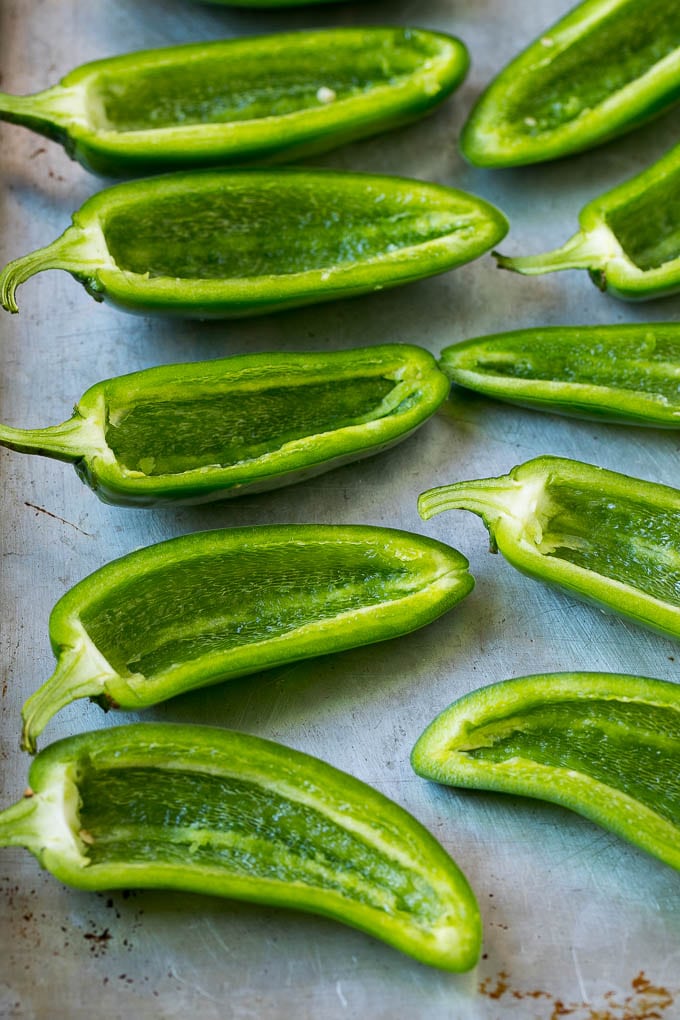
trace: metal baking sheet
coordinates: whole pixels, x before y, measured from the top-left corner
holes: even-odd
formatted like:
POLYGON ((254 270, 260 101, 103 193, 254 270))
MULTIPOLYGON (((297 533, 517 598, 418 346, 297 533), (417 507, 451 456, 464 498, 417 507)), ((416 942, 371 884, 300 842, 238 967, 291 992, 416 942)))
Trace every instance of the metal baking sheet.
MULTIPOLYGON (((551 670, 613 670, 678 680, 679 645, 528 581, 488 551, 486 532, 476 516, 447 514, 425 526, 414 509, 417 493, 443 481, 503 473, 516 463, 544 453, 574 457, 653 480, 678 484, 678 436, 674 433, 579 423, 459 395, 403 447, 287 490, 198 509, 143 511, 102 506, 65 465, 0 451, 2 505, 0 559, 0 706, 3 806, 22 795, 29 758, 16 749, 21 703, 53 670, 47 634, 48 610, 67 588, 100 565, 139 546, 202 528, 283 522, 373 523, 419 531, 449 541, 469 557, 477 588, 461 606, 431 626, 409 637, 181 697, 146 714, 144 718, 217 724, 253 732, 313 753, 367 781, 414 813, 455 857, 477 891, 485 926, 483 957, 476 971, 460 977, 434 971, 353 930, 318 917, 188 895, 131 892, 93 895, 65 889, 21 849, 0 851, 0 1016, 28 1018, 132 1017, 353 1018, 413 1015, 432 1019, 680 1017, 679 886, 676 872, 572 813, 539 802, 438 788, 414 776, 407 759, 425 725, 454 698, 470 689, 513 676, 551 670)), ((411 175, 473 190, 503 208, 513 224, 504 251, 538 251, 568 238, 584 201, 655 160, 677 140, 678 110, 618 141, 571 160, 515 171, 484 172, 465 165, 456 149, 456 136, 478 91, 511 56, 570 7, 571 0, 394 0, 271 12, 202 6, 187 0, 1 0, 0 9, 1 88, 18 93, 37 92, 83 61, 138 48, 288 28, 365 23, 410 23, 451 31, 468 43, 473 63, 467 82, 434 116, 407 129, 347 147, 314 162, 323 166, 411 175)), ((540 324, 645 322, 678 319, 678 299, 628 307, 596 292, 583 272, 528 279, 497 272, 488 256, 453 273, 383 294, 241 322, 207 324, 136 317, 94 303, 67 274, 52 271, 22 287, 19 316, 0 316, 0 420, 27 427, 62 421, 85 388, 101 378, 158 364, 250 351, 331 349, 389 341, 417 342, 433 350, 475 334, 540 324)), ((103 185, 52 144, 16 126, 0 129, 0 256, 2 263, 56 237, 80 203, 103 185)), ((51 721, 43 741, 127 720, 80 701, 51 721)))

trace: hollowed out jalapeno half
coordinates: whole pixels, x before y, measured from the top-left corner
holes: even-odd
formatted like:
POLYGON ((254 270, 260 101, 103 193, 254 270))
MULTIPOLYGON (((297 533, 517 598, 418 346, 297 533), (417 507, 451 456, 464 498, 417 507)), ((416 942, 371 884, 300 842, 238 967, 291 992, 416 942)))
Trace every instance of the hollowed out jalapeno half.
POLYGON ((56 603, 50 618, 50 638, 58 661, 52 677, 24 704, 23 746, 34 751, 36 738, 51 717, 62 707, 81 697, 91 697, 104 707, 138 711, 183 692, 296 661, 392 638, 412 631, 436 619, 470 593, 474 583, 465 557, 447 545, 407 532, 371 526, 283 525, 239 528, 198 533, 153 545, 111 562, 74 586, 56 603))
POLYGON ((582 229, 562 247, 546 254, 521 257, 510 257, 494 253, 499 266, 526 275, 535 275, 569 269, 587 269, 598 288, 626 300, 637 301, 670 295, 680 290, 680 144, 645 171, 588 203, 578 217, 582 229))
POLYGON ((539 798, 566 806, 625 838, 680 871, 680 684, 628 675, 578 672, 522 677, 486 686, 458 699, 429 725, 414 747, 411 760, 416 773, 440 783, 539 798))
POLYGON ((539 410, 599 421, 669 428, 680 428, 680 323, 641 323, 623 325, 538 327, 470 339, 446 348, 441 353, 440 367, 456 384, 498 399, 539 410))
POLYGON ((58 880, 80 889, 149 888, 175 889, 298 909, 328 916, 367 932, 427 964, 453 971, 469 970, 478 961, 482 922, 473 892, 453 860, 421 824, 398 805, 364 783, 318 759, 264 739, 209 727, 162 724, 137 724, 78 735, 51 745, 34 760, 29 773, 30 795, 0 813, 0 846, 26 846, 58 880))
POLYGON ((472 111, 461 136, 462 153, 476 166, 505 167, 541 162, 583 151, 633 128, 667 108, 680 97, 680 7, 676 0, 588 0, 575 6, 564 18, 547 30, 492 81, 472 111))
POLYGON ((207 171, 168 175, 119 184, 92 197, 73 217, 73 225, 51 245, 8 264, 0 275, 0 303, 9 311, 16 311, 15 291, 18 285, 40 271, 51 268, 68 270, 93 296, 132 311, 170 313, 196 318, 238 317, 371 292, 444 272, 481 255, 506 234, 507 220, 491 205, 469 194, 438 185, 401 178, 328 171, 288 169, 207 171))
POLYGON ((200 43, 131 53, 86 64, 70 72, 59 84, 30 97, 0 93, 0 119, 22 124, 63 143, 69 153, 89 169, 110 176, 129 176, 175 169, 300 158, 414 120, 441 103, 462 81, 468 66, 468 53, 462 42, 448 35, 403 27, 355 27, 286 33, 200 43))
POLYGON ((134 506, 149 506, 217 500, 288 485, 359 458, 374 454, 402 440, 429 418, 446 397, 450 385, 431 354, 419 347, 393 344, 328 353, 266 353, 154 368, 95 384, 79 401, 72 418, 60 425, 29 430, 0 425, 0 445, 24 452, 41 454, 74 463, 80 477, 106 502, 134 506))
POLYGON ((577 596, 620 613, 634 621, 680 639, 680 490, 642 480, 572 460, 543 456, 517 466, 506 476, 455 483, 429 490, 420 496, 418 506, 425 520, 445 510, 463 509, 480 515, 490 534, 492 552, 499 550, 514 567, 532 577, 558 586, 577 596))

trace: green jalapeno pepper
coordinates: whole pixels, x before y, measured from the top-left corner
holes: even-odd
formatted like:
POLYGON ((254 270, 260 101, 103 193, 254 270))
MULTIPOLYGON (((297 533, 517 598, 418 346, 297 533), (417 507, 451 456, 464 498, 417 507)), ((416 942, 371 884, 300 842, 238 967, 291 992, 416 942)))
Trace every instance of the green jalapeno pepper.
POLYGON ((471 339, 442 350, 440 366, 454 383, 496 398, 531 408, 582 418, 659 427, 680 427, 680 325, 674 322, 607 326, 555 327, 527 329, 471 339))
POLYGON ((202 502, 271 489, 292 483, 377 452, 403 440, 431 416, 446 397, 450 385, 431 354, 419 347, 393 344, 322 354, 274 353, 239 356, 214 361, 163 366, 101 382, 90 388, 78 403, 73 418, 55 427, 27 430, 0 425, 0 445, 24 452, 37 453, 74 463, 79 476, 106 502, 139 506, 202 502))
POLYGON ((299 660, 407 634, 439 617, 467 595, 474 585, 464 557, 451 547, 411 533, 370 526, 283 525, 210 531, 165 541, 114 560, 77 584, 57 602, 50 617, 50 639, 58 661, 53 675, 24 705, 23 746, 34 751, 36 737, 58 709, 83 696, 95 699, 103 706, 138 711, 182 692, 299 660))
POLYGON ((456 864, 424 827, 402 808, 362 782, 316 758, 261 738, 203 726, 139 724, 78 735, 51 745, 34 760, 29 773, 30 795, 0 813, 0 846, 26 846, 61 882, 86 890, 138 887, 177 889, 306 910, 331 917, 368 932, 427 964, 455 971, 471 969, 479 955, 482 926, 474 894, 456 864))
POLYGON ((680 871, 680 685, 664 681, 616 674, 561 673, 518 678, 476 690, 453 703, 432 722, 414 746, 411 762, 417 774, 444 784, 505 792, 542 799, 566 806, 614 832, 680 871))
POLYGON ((463 509, 480 515, 490 534, 492 552, 499 550, 515 568, 533 577, 557 585, 582 598, 618 612, 636 622, 677 638, 680 634, 680 491, 572 460, 546 456, 525 462, 504 476, 457 483, 429 490, 420 496, 418 506, 424 520, 446 510, 463 509))
POLYGON ((67 75, 58 85, 35 95, 18 97, 0 93, 0 119, 24 125, 61 142, 72 157, 95 172, 113 176, 267 159, 289 159, 321 151, 414 120, 438 104, 458 86, 467 72, 468 53, 461 41, 443 34, 401 27, 371 28, 362 27, 298 32, 201 43, 128 54, 83 65, 67 75))
POLYGON ((488 87, 474 107, 461 136, 461 151, 470 162, 479 166, 504 167, 540 162, 582 151, 633 128, 662 111, 680 98, 680 8, 676 0, 588 0, 578 5, 509 64, 488 87))
POLYGON ((56 268, 70 271, 97 300, 106 300, 132 311, 173 313, 197 318, 244 316, 374 291, 440 273, 477 258, 505 234, 508 225, 502 214, 481 199, 442 186, 401 178, 339 172, 290 170, 203 171, 169 175, 119 184, 92 196, 73 217, 73 224, 54 243, 9 264, 0 275, 0 302, 7 310, 16 311, 15 291, 18 285, 42 270, 56 268))
POLYGON ((582 229, 562 247, 546 254, 522 257, 509 257, 494 253, 500 267, 528 275, 535 275, 569 269, 588 269, 592 280, 599 288, 625 300, 645 300, 674 293, 680 290, 680 144, 645 171, 588 203, 578 217, 582 229))

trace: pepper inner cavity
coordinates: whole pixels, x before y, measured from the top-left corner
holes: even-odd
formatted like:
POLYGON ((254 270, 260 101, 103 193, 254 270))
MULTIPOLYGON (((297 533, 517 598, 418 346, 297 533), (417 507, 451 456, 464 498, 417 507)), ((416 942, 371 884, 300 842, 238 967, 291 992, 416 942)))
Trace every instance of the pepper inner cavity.
POLYGON ((272 178, 256 176, 252 181, 236 176, 220 187, 150 198, 114 209, 107 216, 103 229, 108 248, 119 270, 174 279, 234 279, 290 274, 335 267, 381 257, 452 233, 474 233, 474 214, 467 208, 457 208, 449 195, 444 206, 438 207, 431 193, 407 190, 392 192, 368 183, 361 188, 347 187, 335 177, 319 178, 314 188, 293 176, 272 178))
POLYGON ((547 766, 572 770, 619 790, 644 803, 673 824, 680 825, 680 710, 634 702, 590 700, 560 701, 556 706, 540 706, 524 710, 520 716, 472 729, 469 735, 471 747, 461 752, 468 758, 500 764, 519 758, 547 766))
POLYGON ((301 628, 351 611, 405 597, 422 586, 422 580, 413 565, 405 566, 381 550, 347 543, 307 542, 303 545, 292 542, 264 549, 240 548, 150 570, 132 579, 114 598, 110 594, 82 610, 81 618, 88 635, 107 660, 122 676, 140 674, 149 678, 183 669, 183 664, 248 644, 269 641, 301 628))
POLYGON ((250 781, 226 776, 174 769, 140 768, 114 769, 85 767, 77 783, 81 797, 80 822, 93 841, 85 848, 91 866, 124 863, 168 864, 217 870, 225 874, 284 883, 294 882, 337 893, 387 913, 418 914, 424 923, 435 920, 441 913, 435 892, 426 880, 374 848, 319 810, 250 781))
POLYGON ((347 379, 249 391, 200 394, 187 399, 148 400, 119 415, 110 407, 105 439, 121 465, 128 470, 140 471, 147 475, 175 474, 212 465, 227 466, 254 459, 279 450, 283 445, 305 437, 359 424, 374 417, 385 397, 399 383, 380 377, 356 377, 347 379))
POLYGON ((668 263, 680 258, 680 166, 644 189, 640 194, 628 200, 625 204, 606 213, 606 222, 631 260, 643 271, 657 269, 668 263))
POLYGON ((619 582, 667 604, 680 607, 680 507, 663 507, 619 494, 614 495, 576 482, 560 482, 553 479, 547 483, 542 507, 541 534, 537 547, 544 555, 565 560, 584 569, 619 582))
POLYGON ((253 120, 290 114, 323 106, 318 94, 321 85, 332 93, 334 102, 360 95, 380 86, 393 86, 402 78, 418 71, 425 60, 436 55, 435 45, 415 33, 387 30, 368 47, 364 33, 337 33, 326 41, 319 37, 309 40, 292 38, 277 52, 271 49, 239 56, 237 52, 222 51, 219 57, 207 53, 199 60, 171 63, 128 71, 117 69, 115 74, 99 73, 90 84, 90 112, 99 128, 120 133, 172 127, 253 120))
POLYGON ((509 379, 547 381, 599 386, 609 389, 619 389, 646 394, 664 403, 680 404, 680 337, 658 335, 650 332, 647 336, 640 333, 628 341, 617 336, 617 342, 599 341, 586 335, 582 338, 571 336, 567 346, 561 338, 552 338, 549 333, 538 334, 532 341, 509 340, 504 344, 495 342, 486 348, 471 349, 469 355, 463 350, 458 357, 453 353, 454 367, 509 379))
MULTIPOLYGON (((534 66, 527 75, 506 85, 504 119, 521 124, 523 134, 536 137, 576 121, 580 116, 588 114, 612 95, 641 77, 680 46, 680 8, 675 0, 629 0, 627 5, 616 4, 613 11, 577 39, 577 44, 571 45, 551 59, 547 67, 541 70, 534 66), (540 76, 538 89, 536 83, 536 73, 540 76)), ((550 59, 550 43, 545 44, 545 56, 550 59)))

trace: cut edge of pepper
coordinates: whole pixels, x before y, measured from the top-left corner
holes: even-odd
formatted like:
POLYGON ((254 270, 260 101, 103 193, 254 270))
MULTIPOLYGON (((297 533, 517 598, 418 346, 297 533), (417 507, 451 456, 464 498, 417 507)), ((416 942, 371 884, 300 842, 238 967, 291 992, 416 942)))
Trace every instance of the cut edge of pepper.
MULTIPOLYGON (((117 767, 125 766, 125 743, 147 733, 152 743, 162 734, 179 735, 191 743, 190 754, 199 751, 198 771, 204 771, 200 753, 212 728, 171 724, 142 723, 74 736, 50 745, 33 764, 28 777, 37 790, 27 790, 23 801, 0 813, 0 845, 24 846, 59 880, 80 889, 142 888, 175 889, 304 910, 327 916, 374 936, 425 964, 456 972, 472 969, 481 949, 481 920, 475 894, 455 860, 414 816, 371 786, 321 760, 261 738, 215 729, 217 758, 211 754, 208 772, 220 773, 220 761, 232 740, 248 742, 238 754, 227 755, 228 773, 237 778, 245 772, 258 784, 279 790, 282 796, 326 814, 345 830, 355 833, 367 846, 429 882, 439 914, 435 919, 420 915, 418 902, 401 915, 365 904, 332 889, 324 890, 321 900, 315 886, 265 880, 261 888, 258 876, 229 874, 171 861, 160 861, 158 865, 89 861, 87 847, 96 841, 96 835, 81 828, 79 776, 92 760, 101 761, 101 748, 111 753, 117 767), (255 762, 249 760, 250 743, 254 746, 255 762), (359 818, 347 811, 357 805, 359 818), (223 736, 227 747, 219 747, 223 736)), ((162 765, 175 769, 176 763, 166 759, 162 765)), ((147 761, 143 740, 139 750, 147 761)), ((164 752, 163 740, 154 750, 164 752)))
POLYGON ((72 763, 57 763, 54 774, 39 792, 34 792, 29 786, 21 800, 0 812, 0 846, 21 846, 35 855, 42 864, 55 854, 68 863, 69 868, 81 871, 90 863, 86 854, 87 836, 80 828, 78 816, 80 805, 80 797, 72 763))
POLYGON ((559 703, 569 697, 586 701, 602 698, 612 701, 635 701, 680 710, 680 694, 676 707, 661 699, 644 698, 644 687, 675 686, 669 682, 628 675, 574 672, 536 675, 516 678, 471 691, 443 710, 420 735, 411 753, 411 764, 417 775, 442 784, 514 794, 544 800, 569 808, 631 842, 675 869, 680 870, 680 854, 677 849, 677 828, 639 800, 582 772, 564 767, 544 765, 526 758, 516 757, 497 763, 466 758, 466 752, 492 743, 467 738, 479 727, 505 721, 511 729, 521 728, 504 707, 516 713, 517 709, 559 703), (619 681, 635 689, 619 695, 613 690, 612 681, 619 681), (525 705, 521 705, 521 696, 527 688, 530 696, 525 705), (574 796, 569 794, 568 786, 580 787, 574 796), (500 711, 489 714, 497 704, 500 711), (584 679, 590 686, 583 690, 584 679))
POLYGON ((680 405, 673 407, 664 397, 645 390, 604 385, 600 383, 572 382, 565 379, 544 379, 537 376, 532 378, 506 375, 489 371, 459 367, 441 362, 450 380, 462 389, 475 392, 491 399, 527 409, 601 423, 669 429, 680 428, 680 405))
MULTIPOLYGON (((536 90, 542 69, 546 66, 545 49, 549 49, 548 68, 553 58, 578 45, 582 35, 571 32, 565 22, 572 22, 576 15, 585 16, 581 10, 583 3, 540 36, 496 75, 476 102, 461 131, 460 150, 465 159, 474 166, 500 169, 539 164, 582 153, 632 131, 669 109, 677 102, 677 81, 680 68, 680 50, 676 49, 648 66, 640 75, 608 94, 580 117, 532 134, 525 129, 536 127, 529 116, 529 123, 497 116, 505 87, 518 77, 536 90)), ((598 21, 602 14, 595 14, 594 20, 598 21)))

